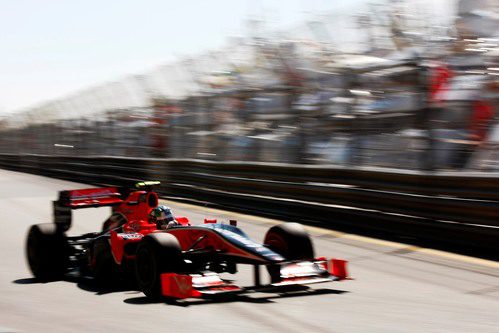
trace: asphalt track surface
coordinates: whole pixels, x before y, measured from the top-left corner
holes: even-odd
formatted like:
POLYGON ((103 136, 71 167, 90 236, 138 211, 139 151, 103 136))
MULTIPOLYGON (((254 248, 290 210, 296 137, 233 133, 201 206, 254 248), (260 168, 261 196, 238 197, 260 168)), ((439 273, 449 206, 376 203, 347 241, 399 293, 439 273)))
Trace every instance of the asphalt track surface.
MULTIPOLYGON (((307 290, 284 294, 268 293, 254 293, 221 301, 191 300, 174 303, 151 303, 138 291, 125 289, 113 290, 98 289, 90 279, 72 279, 42 284, 33 280, 25 262, 24 246, 26 233, 29 225, 51 221, 51 200, 55 200, 58 190, 89 187, 85 185, 25 174, 0 170, 0 259, 0 332, 226 332, 465 332, 499 332, 499 263, 495 262, 366 238, 317 228, 308 228, 314 240, 317 255, 342 258, 350 260, 350 273, 356 279, 350 281, 313 285, 307 290)), ((278 221, 168 201, 177 216, 188 216, 193 224, 201 223, 204 217, 216 218, 220 220, 237 219, 239 224, 254 240, 261 241, 266 230, 278 221)), ((77 210, 71 234, 76 234, 98 230, 109 212, 108 208, 77 210)), ((242 285, 250 285, 252 280, 251 269, 241 266, 235 280, 242 285)))

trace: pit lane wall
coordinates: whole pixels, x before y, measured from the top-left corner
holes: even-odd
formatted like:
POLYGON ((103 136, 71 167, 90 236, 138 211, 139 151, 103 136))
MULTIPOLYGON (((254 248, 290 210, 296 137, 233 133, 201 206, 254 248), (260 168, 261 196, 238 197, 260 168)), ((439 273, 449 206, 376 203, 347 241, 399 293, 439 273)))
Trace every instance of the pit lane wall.
POLYGON ((285 219, 316 223, 333 228, 343 228, 361 232, 365 230, 394 233, 416 238, 472 248, 499 250, 499 174, 406 171, 392 169, 257 163, 229 162, 218 162, 183 159, 145 159, 96 156, 90 157, 0 154, 0 167, 13 170, 97 185, 105 184, 126 185, 138 180, 160 180, 162 184, 158 191, 162 196, 196 200, 285 219))

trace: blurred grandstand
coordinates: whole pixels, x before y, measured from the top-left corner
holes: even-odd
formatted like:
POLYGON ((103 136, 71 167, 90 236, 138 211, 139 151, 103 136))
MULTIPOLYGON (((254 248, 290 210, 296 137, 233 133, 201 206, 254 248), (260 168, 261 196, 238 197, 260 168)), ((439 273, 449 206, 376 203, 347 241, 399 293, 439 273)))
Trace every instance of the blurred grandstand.
POLYGON ((494 1, 462 1, 455 2, 455 12, 438 16, 426 7, 414 8, 411 2, 391 1, 390 6, 373 4, 354 14, 335 14, 316 17, 289 31, 267 31, 261 21, 251 20, 247 37, 232 39, 226 48, 159 67, 151 72, 100 85, 17 113, 0 121, 0 153, 63 155, 95 155, 289 163, 395 167, 411 169, 439 169, 499 171, 499 128, 497 109, 499 98, 499 16, 494 1), (339 28, 349 32, 342 37, 339 28))

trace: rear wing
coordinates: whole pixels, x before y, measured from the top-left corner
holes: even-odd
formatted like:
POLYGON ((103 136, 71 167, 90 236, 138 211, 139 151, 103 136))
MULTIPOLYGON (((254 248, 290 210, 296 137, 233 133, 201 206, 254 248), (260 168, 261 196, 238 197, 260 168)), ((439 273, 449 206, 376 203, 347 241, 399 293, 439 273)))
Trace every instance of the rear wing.
POLYGON ((142 181, 135 183, 129 187, 111 187, 91 188, 61 191, 60 190, 58 200, 53 201, 54 222, 62 227, 62 229, 66 231, 70 228, 72 220, 72 210, 76 209, 96 207, 114 206, 119 205, 125 201, 133 190, 140 190, 148 192, 152 191, 153 187, 161 183, 157 181, 142 181))
POLYGON ((115 206, 120 204, 124 201, 125 191, 117 187, 105 187, 101 188, 92 188, 63 191, 60 190, 58 200, 53 201, 54 222, 59 225, 65 230, 70 229, 72 218, 72 210, 77 209, 95 207, 115 206))
POLYGON ((59 198, 56 202, 61 205, 74 209, 94 207, 118 205, 123 202, 122 194, 124 193, 118 187, 104 187, 102 188, 95 188, 81 189, 66 191, 59 191, 59 198))

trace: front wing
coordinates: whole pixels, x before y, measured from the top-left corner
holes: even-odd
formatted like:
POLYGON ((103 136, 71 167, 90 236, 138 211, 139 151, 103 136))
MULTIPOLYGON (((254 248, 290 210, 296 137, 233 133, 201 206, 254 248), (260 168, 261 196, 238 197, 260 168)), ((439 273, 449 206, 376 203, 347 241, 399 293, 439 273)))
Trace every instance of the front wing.
POLYGON ((217 295, 238 294, 253 291, 261 291, 267 289, 273 289, 286 286, 299 285, 337 281, 349 279, 347 268, 347 261, 339 259, 331 259, 319 258, 312 261, 287 262, 280 265, 280 280, 266 285, 258 285, 251 287, 240 287, 229 281, 224 280, 216 273, 211 272, 196 274, 185 274, 167 273, 161 274, 162 291, 162 295, 166 297, 178 299, 206 297, 206 298, 213 297, 217 295))

